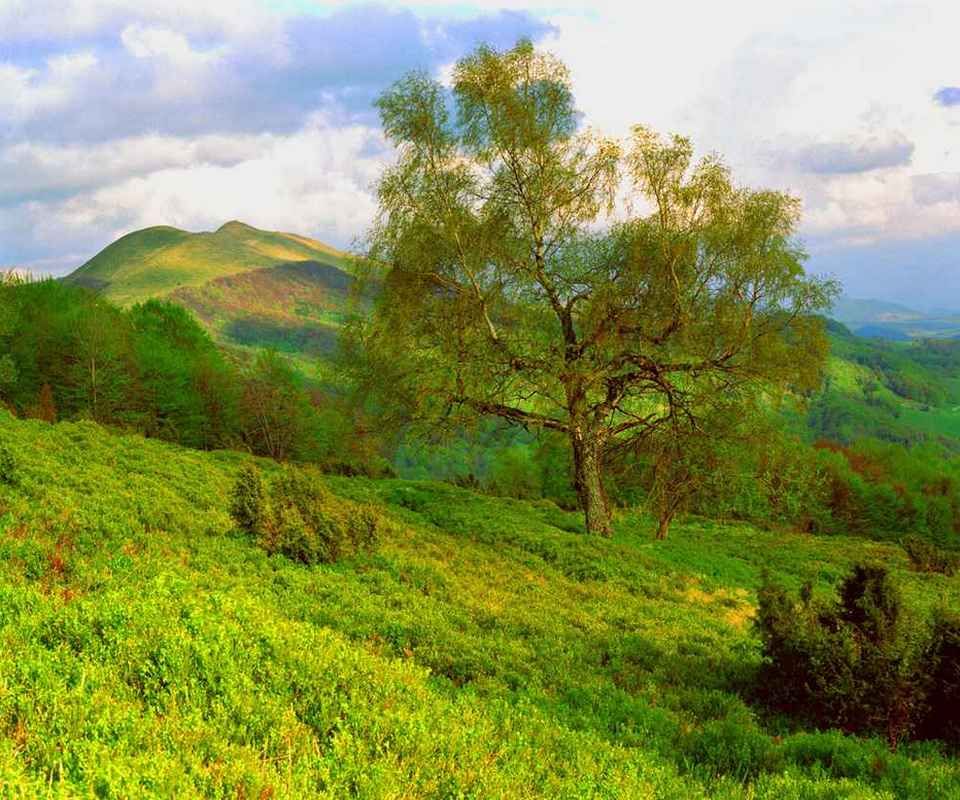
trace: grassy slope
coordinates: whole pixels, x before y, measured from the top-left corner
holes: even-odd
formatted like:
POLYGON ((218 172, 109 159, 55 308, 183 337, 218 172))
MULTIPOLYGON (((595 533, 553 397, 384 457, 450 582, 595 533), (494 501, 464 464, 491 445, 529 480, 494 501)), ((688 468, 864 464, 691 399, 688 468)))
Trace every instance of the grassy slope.
POLYGON ((919 374, 925 375, 943 386, 951 397, 942 405, 929 405, 899 396, 885 385, 886 379, 882 373, 857 361, 858 356, 868 355, 878 348, 882 351, 891 348, 894 353, 909 358, 910 345, 885 345, 847 334, 832 334, 831 339, 831 352, 825 372, 829 388, 849 397, 858 404, 870 405, 865 387, 873 386, 874 395, 898 410, 898 418, 890 423, 905 431, 915 431, 929 436, 960 440, 960 407, 956 401, 960 394, 960 376, 917 363, 912 364, 919 374))
MULTIPOLYGON (((654 544, 644 517, 624 517, 612 542, 577 536, 578 519, 551 506, 480 497, 448 486, 396 481, 330 480, 339 493, 385 505, 390 524, 378 555, 337 565, 307 568, 267 554, 230 529, 226 495, 243 456, 232 453, 200 454, 133 437, 113 437, 90 424, 21 422, 0 412, 0 440, 19 456, 19 485, 0 492, 0 795, 34 797, 610 797, 833 798, 960 797, 960 765, 918 744, 890 755, 879 742, 788 732, 773 720, 763 725, 738 694, 757 665, 759 648, 748 624, 760 571, 767 566, 793 586, 810 577, 823 592, 864 552, 905 571, 898 548, 856 540, 780 536, 743 527, 693 522, 678 527, 672 541, 654 544)), ((959 595, 956 580, 902 573, 914 607, 959 595)))
POLYGON ((182 287, 171 294, 171 299, 189 308, 220 342, 227 344, 250 346, 270 346, 282 352, 316 357, 330 354, 335 347, 339 328, 351 304, 350 295, 353 277, 332 264, 304 261, 224 276, 197 287, 182 287))
POLYGON ((164 226, 150 228, 128 234, 110 245, 67 278, 101 290, 110 299, 124 306, 151 297, 166 295, 182 286, 198 286, 216 278, 292 261, 318 260, 340 266, 346 264, 346 254, 314 240, 290 234, 262 231, 238 222, 229 222, 213 233, 191 233, 164 226))

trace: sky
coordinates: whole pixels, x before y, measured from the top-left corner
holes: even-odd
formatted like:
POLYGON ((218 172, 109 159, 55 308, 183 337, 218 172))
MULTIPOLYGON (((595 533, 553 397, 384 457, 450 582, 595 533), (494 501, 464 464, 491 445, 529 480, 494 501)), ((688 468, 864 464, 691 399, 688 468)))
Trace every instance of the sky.
POLYGON ((228 220, 309 235, 344 248, 361 236, 376 212, 373 186, 394 155, 383 139, 371 101, 412 68, 444 78, 458 59, 482 42, 504 49, 523 36, 567 62, 585 124, 619 137, 637 123, 690 136, 701 153, 718 152, 743 184, 787 190, 803 199, 801 231, 809 271, 839 277, 849 295, 894 301, 925 309, 960 306, 960 3, 943 0, 816 2, 572 2, 565 0, 478 2, 363 3, 287 0, 0 0, 0 264, 61 276, 128 231, 162 223, 194 231, 215 229, 228 220))

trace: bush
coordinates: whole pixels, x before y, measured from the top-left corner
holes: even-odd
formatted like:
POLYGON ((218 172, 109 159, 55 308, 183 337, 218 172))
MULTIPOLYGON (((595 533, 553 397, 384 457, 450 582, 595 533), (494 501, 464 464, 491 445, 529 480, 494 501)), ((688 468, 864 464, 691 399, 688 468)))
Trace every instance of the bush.
POLYGON ((812 733, 799 733, 789 737, 783 742, 783 754, 786 761, 807 768, 817 765, 831 777, 837 779, 858 779, 870 775, 871 766, 877 755, 861 741, 844 735, 837 730, 831 731, 812 733))
POLYGON ((372 509, 337 497, 328 490, 317 472, 311 469, 288 467, 264 488, 255 468, 249 467, 242 470, 233 491, 231 513, 239 528, 257 537, 259 544, 270 553, 278 553, 306 564, 331 563, 345 556, 374 549, 377 543, 380 518, 372 509))
POLYGON ((11 485, 16 484, 17 474, 17 462, 11 450, 4 444, 0 442, 0 483, 11 485))
POLYGON ((724 719, 709 722, 699 731, 688 736, 684 749, 693 763, 707 768, 712 776, 729 775, 743 781, 753 780, 762 772, 780 770, 780 756, 772 739, 757 728, 738 720, 724 719))
POLYGON ((919 572, 936 573, 952 576, 956 573, 960 560, 956 554, 946 552, 931 542, 917 536, 911 536, 904 540, 902 545, 914 570, 919 572))
POLYGON ((901 597, 884 567, 859 564, 840 586, 838 602, 815 604, 807 587, 796 604, 782 588, 765 581, 760 593, 757 623, 768 663, 763 675, 762 692, 770 703, 781 709, 810 718, 814 723, 855 732, 880 732, 893 747, 912 732, 925 712, 930 666, 924 649, 901 631, 901 597))
POLYGON ((238 528, 249 534, 255 534, 262 529, 264 517, 264 490, 259 471, 254 464, 245 464, 241 469, 236 483, 231 493, 231 502, 230 513, 238 528))
POLYGON ((929 699, 929 713, 924 721, 921 733, 930 738, 937 738, 960 746, 960 616, 955 612, 939 611, 934 622, 932 640, 928 656, 931 669, 931 691, 929 699))

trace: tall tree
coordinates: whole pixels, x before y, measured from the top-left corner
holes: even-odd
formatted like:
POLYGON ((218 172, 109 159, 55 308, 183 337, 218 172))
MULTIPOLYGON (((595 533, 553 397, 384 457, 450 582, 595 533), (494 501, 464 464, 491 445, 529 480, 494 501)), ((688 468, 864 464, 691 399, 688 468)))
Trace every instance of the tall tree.
POLYGON ((274 351, 261 351, 245 377, 239 401, 239 414, 243 437, 253 453, 281 460, 306 456, 314 444, 315 432, 312 428, 315 420, 315 413, 296 373, 282 357, 274 351))
POLYGON ((412 408, 418 417, 461 422, 464 416, 496 416, 522 426, 559 430, 572 447, 576 488, 590 533, 609 534, 610 514, 603 484, 603 468, 613 450, 632 447, 683 419, 682 429, 709 438, 706 420, 719 397, 727 404, 794 382, 814 383, 825 352, 825 337, 811 313, 827 305, 833 286, 804 274, 803 253, 793 238, 799 214, 799 201, 782 193, 739 188, 718 157, 694 160, 691 142, 677 135, 665 141, 642 126, 623 144, 581 127, 565 66, 525 41, 505 53, 482 47, 455 66, 451 104, 443 87, 422 73, 407 75, 378 99, 384 134, 400 154, 378 183, 379 217, 368 236, 367 266, 382 286, 372 320, 353 327, 359 377, 386 400, 412 408))

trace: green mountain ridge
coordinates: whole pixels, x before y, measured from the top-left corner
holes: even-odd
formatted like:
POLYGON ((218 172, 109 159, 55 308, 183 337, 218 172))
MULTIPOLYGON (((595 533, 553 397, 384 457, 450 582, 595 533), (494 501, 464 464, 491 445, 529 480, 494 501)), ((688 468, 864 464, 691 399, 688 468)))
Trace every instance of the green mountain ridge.
POLYGON ((129 233, 109 245, 67 277, 66 281, 90 287, 120 305, 128 305, 153 297, 165 296, 181 288, 199 286, 218 278, 273 266, 287 262, 318 261, 342 268, 349 263, 349 256, 342 251, 308 237, 287 233, 260 230, 239 221, 229 221, 213 232, 192 233, 168 226, 156 226, 129 233))

